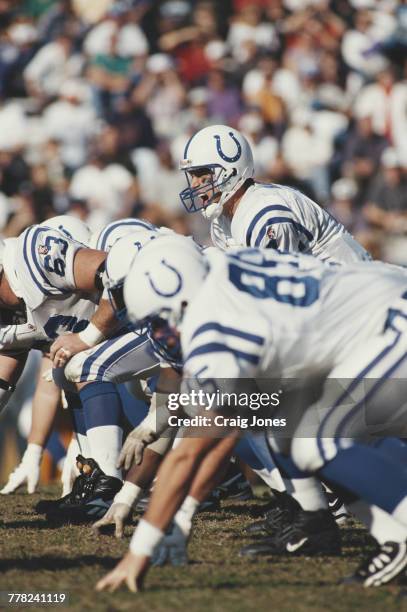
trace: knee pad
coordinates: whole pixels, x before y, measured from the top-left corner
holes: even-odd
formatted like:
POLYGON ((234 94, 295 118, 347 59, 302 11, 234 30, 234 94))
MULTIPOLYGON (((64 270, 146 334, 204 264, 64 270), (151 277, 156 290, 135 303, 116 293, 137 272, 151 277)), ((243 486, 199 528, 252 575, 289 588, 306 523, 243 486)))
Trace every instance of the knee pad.
POLYGON ((297 468, 308 473, 313 473, 322 467, 325 463, 320 451, 317 438, 301 438, 293 438, 291 446, 291 453, 292 459, 297 468))
POLYGON ((3 379, 0 378, 0 414, 7 405, 9 400, 15 389, 15 385, 11 384, 7 381, 3 379))

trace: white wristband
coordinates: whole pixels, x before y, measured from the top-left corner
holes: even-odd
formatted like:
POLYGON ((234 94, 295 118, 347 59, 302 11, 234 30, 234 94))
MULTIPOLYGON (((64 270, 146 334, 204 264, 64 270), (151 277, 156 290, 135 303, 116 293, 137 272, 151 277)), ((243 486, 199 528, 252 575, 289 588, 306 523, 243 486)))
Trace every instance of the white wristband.
POLYGON ((89 322, 87 327, 82 331, 78 334, 80 339, 90 347, 94 347, 105 339, 105 337, 95 325, 91 322, 89 322))
POLYGON ((152 557, 155 547, 160 543, 165 534, 161 530, 147 522, 145 519, 141 519, 134 533, 130 542, 130 551, 135 555, 152 557))
POLYGON ((114 499, 113 503, 121 503, 131 507, 137 499, 143 490, 138 486, 128 481, 124 481, 123 486, 116 495, 114 499))

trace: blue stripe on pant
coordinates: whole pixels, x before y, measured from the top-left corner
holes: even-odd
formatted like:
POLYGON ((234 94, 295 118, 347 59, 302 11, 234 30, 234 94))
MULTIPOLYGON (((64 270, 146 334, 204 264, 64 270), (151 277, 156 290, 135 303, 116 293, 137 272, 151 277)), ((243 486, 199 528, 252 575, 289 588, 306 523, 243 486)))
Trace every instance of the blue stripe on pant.
MULTIPOLYGON (((293 440, 293 455, 298 465, 306 467, 307 460, 310 466, 314 460, 314 472, 316 468, 321 478, 345 488, 369 503, 378 506, 391 514, 407 494, 407 472, 403 469, 404 462, 394 453, 384 453, 382 449, 369 446, 357 441, 367 430, 346 431, 352 420, 359 415, 367 400, 371 400, 381 390, 384 383, 393 376, 407 358, 406 338, 399 333, 392 339, 392 342, 379 352, 353 381, 328 412, 318 429, 316 443, 320 455, 320 468, 315 467, 318 457, 306 458, 307 440, 293 440), (371 376, 374 367, 380 365, 386 359, 381 374, 377 379, 370 378, 371 384, 369 391, 363 394, 363 398, 347 411, 344 417, 329 431, 330 420, 352 392, 368 373, 371 376), (326 451, 329 448, 329 457, 326 451)), ((315 444, 308 440, 308 445, 312 455, 315 444)), ((397 407, 397 395, 396 404, 390 405, 390 415, 392 406, 397 407)))
POLYGON ((400 338, 400 334, 397 334, 391 344, 385 347, 351 382, 348 387, 340 396, 333 406, 323 418, 317 432, 317 442, 319 451, 323 460, 327 460, 323 444, 323 438, 331 438, 334 433, 335 444, 339 446, 341 437, 346 426, 359 410, 365 406, 365 402, 372 397, 379 388, 399 366, 405 358, 405 354, 394 363, 373 386, 360 402, 357 402, 355 406, 350 410, 340 422, 334 432, 329 430, 329 421, 336 411, 345 401, 351 397, 351 393, 356 390, 359 385, 364 383, 364 379, 372 370, 376 366, 396 348, 400 338))
POLYGON ((253 469, 258 470, 266 469, 270 472, 276 467, 273 460, 265 436, 265 432, 260 433, 246 433, 239 441, 235 449, 235 453, 253 469))
MULTIPOLYGON (((97 372, 95 376, 96 380, 101 380, 106 371, 118 360, 124 357, 130 352, 139 347, 149 342, 147 335, 139 336, 132 334, 132 338, 117 350, 116 346, 120 343, 122 336, 105 341, 101 345, 96 351, 89 355, 83 364, 80 379, 81 382, 85 382, 90 378, 92 378, 91 373, 92 367, 100 361, 97 372)), ((137 370, 137 363, 135 359, 135 373, 137 370)))

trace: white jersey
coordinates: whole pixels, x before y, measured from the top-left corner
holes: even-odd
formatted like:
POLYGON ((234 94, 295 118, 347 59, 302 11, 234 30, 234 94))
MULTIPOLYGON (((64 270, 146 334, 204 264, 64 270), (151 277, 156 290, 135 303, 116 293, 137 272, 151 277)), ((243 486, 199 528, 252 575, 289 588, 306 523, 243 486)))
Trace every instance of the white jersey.
POLYGON ((357 261, 370 259, 369 253, 345 230, 343 225, 308 197, 294 189, 276 184, 255 183, 244 193, 231 220, 222 215, 211 223, 211 235, 214 245, 223 250, 236 246, 270 248, 288 252, 311 254, 321 260, 336 263, 351 263, 357 261))
POLYGON ((251 249, 235 249, 227 254, 213 250, 207 254, 210 265, 210 271, 200 290, 188 307, 181 329, 181 341, 184 360, 184 380, 187 385, 188 379, 203 381, 225 379, 260 378, 271 379, 303 379, 310 376, 323 377, 368 339, 383 332, 390 307, 396 308, 400 297, 407 289, 407 274, 398 268, 375 262, 336 267, 324 264, 312 257, 277 253, 271 250, 251 249))
POLYGON ((96 308, 98 296, 91 299, 85 299, 76 292, 73 270, 74 257, 78 250, 85 248, 83 244, 79 243, 57 230, 36 225, 29 228, 21 234, 14 246, 14 258, 8 258, 5 268, 6 274, 15 293, 24 300, 27 310, 27 320, 38 330, 43 329, 44 339, 54 339, 60 334, 68 331, 79 332, 85 328, 96 308), (13 260, 13 269, 9 268, 13 260))
POLYGON ((115 242, 126 235, 136 230, 145 229, 154 230, 157 228, 147 221, 134 218, 126 218, 108 224, 101 232, 91 237, 91 248, 105 251, 109 251, 115 242))

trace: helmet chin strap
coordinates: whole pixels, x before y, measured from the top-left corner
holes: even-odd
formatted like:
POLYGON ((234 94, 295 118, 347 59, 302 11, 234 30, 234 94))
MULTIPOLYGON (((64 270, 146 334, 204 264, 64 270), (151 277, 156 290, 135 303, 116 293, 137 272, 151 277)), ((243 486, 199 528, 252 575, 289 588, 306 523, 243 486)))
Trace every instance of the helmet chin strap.
POLYGON ((215 203, 209 204, 208 206, 203 209, 202 210, 202 215, 209 221, 211 221, 217 219, 222 214, 223 210, 223 205, 217 202, 215 203))
MULTIPOLYGON (((220 197, 218 201, 210 204, 203 209, 202 213, 205 218, 210 221, 214 220, 220 217, 223 211, 224 206, 236 190, 236 187, 229 196, 225 202, 225 193, 220 192, 220 197)), ((231 177, 235 176, 236 171, 235 169, 228 175, 227 181, 229 181, 231 177)))

